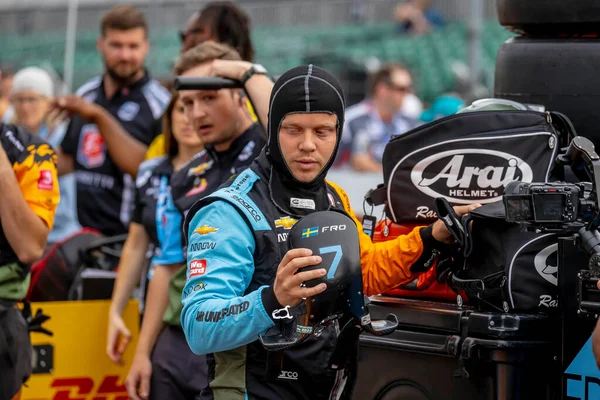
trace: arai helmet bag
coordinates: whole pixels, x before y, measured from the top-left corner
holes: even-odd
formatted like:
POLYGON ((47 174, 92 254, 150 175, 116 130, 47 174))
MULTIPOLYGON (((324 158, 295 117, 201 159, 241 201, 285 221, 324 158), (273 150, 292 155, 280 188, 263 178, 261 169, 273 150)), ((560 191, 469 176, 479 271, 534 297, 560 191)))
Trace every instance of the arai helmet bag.
POLYGON ((471 305, 477 305, 486 311, 549 312, 558 308, 557 266, 558 258, 558 235, 554 233, 545 233, 523 232, 518 224, 505 221, 504 203, 501 201, 483 206, 471 212, 468 218, 463 218, 463 227, 467 232, 468 244, 463 266, 452 273, 449 283, 456 290, 465 290, 471 305))
POLYGON ((391 139, 383 153, 383 167, 384 183, 367 194, 366 200, 374 205, 386 204, 386 214, 393 222, 403 224, 429 224, 435 220, 434 199, 443 196, 453 205, 480 203, 484 204, 499 201, 507 184, 516 180, 528 182, 544 182, 562 178, 562 170, 553 170, 555 157, 560 149, 574 133, 572 126, 566 117, 559 113, 528 110, 493 110, 455 114, 421 126, 391 139))

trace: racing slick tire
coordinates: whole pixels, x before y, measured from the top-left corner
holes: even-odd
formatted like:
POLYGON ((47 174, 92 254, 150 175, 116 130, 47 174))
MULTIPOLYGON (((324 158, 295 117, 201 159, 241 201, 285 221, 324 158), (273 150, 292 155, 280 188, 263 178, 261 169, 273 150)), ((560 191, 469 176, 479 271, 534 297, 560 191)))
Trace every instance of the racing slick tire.
POLYGON ((600 3, 596 0, 497 0, 496 4, 499 23, 515 32, 536 35, 584 34, 600 33, 600 3))
POLYGON ((600 100, 600 75, 597 70, 600 63, 600 39, 532 39, 520 37, 510 39, 500 46, 496 60, 494 91, 494 97, 512 100, 523 103, 544 105, 546 110, 562 112, 572 121, 578 135, 587 137, 595 144, 596 148, 600 148, 600 130, 597 123, 598 107, 600 100))

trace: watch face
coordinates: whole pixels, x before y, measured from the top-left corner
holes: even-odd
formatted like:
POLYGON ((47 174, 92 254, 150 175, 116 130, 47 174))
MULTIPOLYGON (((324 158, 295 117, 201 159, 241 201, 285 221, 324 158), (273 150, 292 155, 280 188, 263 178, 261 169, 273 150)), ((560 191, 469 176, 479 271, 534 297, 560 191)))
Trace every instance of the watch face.
POLYGON ((253 75, 258 74, 267 75, 267 71, 262 65, 258 64, 252 64, 251 68, 245 73, 241 80, 242 84, 245 84, 247 80, 249 80, 253 75))
POLYGON ((254 64, 253 68, 254 68, 255 73, 266 74, 267 72, 266 68, 259 64, 254 64))

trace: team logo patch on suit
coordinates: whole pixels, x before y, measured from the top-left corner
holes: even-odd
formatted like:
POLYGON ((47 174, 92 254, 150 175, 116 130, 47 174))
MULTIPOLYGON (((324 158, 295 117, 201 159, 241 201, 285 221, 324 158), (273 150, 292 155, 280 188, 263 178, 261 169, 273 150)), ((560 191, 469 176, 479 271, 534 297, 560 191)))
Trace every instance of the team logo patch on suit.
POLYGON ((199 176, 204 174, 207 170, 211 168, 214 162, 211 159, 211 161, 203 163, 195 167, 188 170, 188 176, 199 176))
POLYGON ((288 232, 297 222, 297 220, 288 216, 284 216, 274 221, 275 225, 279 230, 283 229, 284 232, 279 231, 277 234, 278 240, 279 243, 286 242, 289 234, 288 232))
POLYGON ((193 189, 187 192, 185 196, 190 196, 201 193, 207 188, 207 180, 203 177, 194 187, 193 189))
POLYGON ((52 172, 49 170, 40 170, 40 172, 37 184, 38 189, 43 190, 52 190, 53 188, 54 180, 53 182, 52 172))
POLYGON ((315 210, 315 204, 314 200, 310 199, 291 198, 290 201, 290 207, 301 209, 306 209, 315 210))
POLYGON ((77 159, 79 163, 87 168, 96 168, 104 164, 106 157, 106 146, 102 137, 96 125, 94 124, 88 124, 83 126, 79 142, 79 148, 77 154, 77 159))
POLYGON ((192 260, 190 264, 190 278, 196 276, 200 276, 205 274, 207 266, 207 264, 206 260, 202 259, 203 260, 192 260))
POLYGON ((249 141, 246 145, 242 150, 238 158, 239 161, 244 161, 248 160, 251 156, 253 152, 253 150, 256 145, 254 141, 249 141))
POLYGON ((291 229, 297 221, 297 220, 288 216, 286 216, 278 219, 273 222, 275 222, 276 228, 283 228, 287 230, 291 229))
POLYGON ((128 101, 123 104, 118 110, 117 114, 120 119, 124 121, 132 121, 137 115, 140 109, 140 105, 134 102, 128 101))
POLYGON ((211 233, 217 232, 220 229, 218 228, 212 227, 208 225, 202 225, 201 227, 194 230, 194 233, 197 233, 201 235, 205 235, 211 233))

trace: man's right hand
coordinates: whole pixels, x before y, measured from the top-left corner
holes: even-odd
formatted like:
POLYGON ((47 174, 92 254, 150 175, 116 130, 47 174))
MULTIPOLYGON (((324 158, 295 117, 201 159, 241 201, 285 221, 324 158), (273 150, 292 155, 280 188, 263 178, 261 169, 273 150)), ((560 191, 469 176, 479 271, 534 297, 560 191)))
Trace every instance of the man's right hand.
POLYGON ((300 303, 302 299, 316 295, 324 291, 328 287, 324 282, 311 288, 301 286, 302 283, 325 276, 327 272, 325 269, 318 269, 307 271, 297 273, 298 269, 319 264, 323 259, 319 256, 312 256, 312 250, 299 248, 290 250, 284 256, 278 267, 276 278, 273 287, 274 293, 279 303, 283 306, 294 306, 300 303))
POLYGON ((150 382, 152 371, 152 364, 150 358, 147 354, 136 353, 132 365, 125 381, 125 385, 130 399, 137 400, 147 400, 150 392, 150 382))
POLYGON ((94 103, 89 102, 80 96, 71 95, 57 97, 51 104, 51 109, 60 111, 61 112, 65 112, 70 115, 76 114, 89 121, 94 122, 98 115, 102 111, 101 107, 94 103))
POLYGON ((123 364, 122 357, 127 345, 131 339, 131 333, 127 328, 121 316, 115 313, 111 313, 109 317, 109 323, 107 339, 107 349, 106 347, 107 354, 112 361, 118 364, 123 364))

